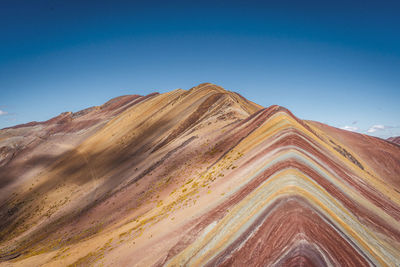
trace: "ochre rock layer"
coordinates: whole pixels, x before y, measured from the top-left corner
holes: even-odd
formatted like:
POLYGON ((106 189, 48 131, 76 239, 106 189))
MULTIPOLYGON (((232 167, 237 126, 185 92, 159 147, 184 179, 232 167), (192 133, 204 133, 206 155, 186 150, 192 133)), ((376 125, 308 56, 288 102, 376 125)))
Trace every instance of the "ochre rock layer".
POLYGON ((89 265, 130 266, 400 266, 400 147, 392 142, 331 127, 317 122, 300 120, 285 108, 278 106, 262 107, 216 85, 205 83, 188 90, 179 89, 168 93, 119 97, 101 106, 74 113, 66 113, 43 123, 35 122, 0 130, 0 266, 85 266, 89 265))

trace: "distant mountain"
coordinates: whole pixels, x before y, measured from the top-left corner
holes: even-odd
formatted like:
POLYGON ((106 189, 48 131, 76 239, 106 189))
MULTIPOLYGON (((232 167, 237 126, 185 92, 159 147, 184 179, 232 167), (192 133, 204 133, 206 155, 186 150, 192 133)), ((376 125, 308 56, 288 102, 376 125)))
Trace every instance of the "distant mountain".
POLYGON ((400 136, 396 136, 398 137, 391 137, 387 139, 389 141, 400 145, 400 136))
POLYGON ((119 97, 104 104, 75 113, 65 113, 45 122, 35 122, 0 130, 0 265, 37 266, 83 266, 94 265, 117 266, 380 266, 398 266, 400 257, 400 147, 382 139, 338 129, 318 122, 301 120, 285 108, 276 105, 265 108, 214 84, 205 83, 188 90, 178 89, 164 94, 136 95, 119 97))

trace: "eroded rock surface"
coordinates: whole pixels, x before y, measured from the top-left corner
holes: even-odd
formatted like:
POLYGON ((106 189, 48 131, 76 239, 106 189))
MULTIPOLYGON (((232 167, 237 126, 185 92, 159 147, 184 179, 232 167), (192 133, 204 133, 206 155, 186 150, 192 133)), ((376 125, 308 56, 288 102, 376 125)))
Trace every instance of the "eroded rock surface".
POLYGON ((46 122, 36 122, 0 130, 0 265, 31 266, 101 265, 115 266, 400 266, 400 146, 374 137, 344 131, 317 122, 301 120, 280 105, 264 108, 216 85, 205 83, 188 90, 179 89, 165 94, 119 97, 104 104, 75 113, 64 113, 46 122))

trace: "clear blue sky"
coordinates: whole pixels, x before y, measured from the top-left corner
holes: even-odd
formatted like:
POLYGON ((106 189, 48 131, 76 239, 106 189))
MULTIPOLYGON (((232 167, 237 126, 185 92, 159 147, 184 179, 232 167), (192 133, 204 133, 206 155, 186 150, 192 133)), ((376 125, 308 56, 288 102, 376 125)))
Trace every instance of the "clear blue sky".
POLYGON ((278 104, 288 108, 301 118, 320 121, 338 127, 343 127, 383 137, 400 134, 400 1, 217 1, 111 1, 1 0, 0 8, 0 128, 35 120, 46 120, 64 111, 75 111, 105 102, 111 98, 125 94, 147 94, 155 91, 164 92, 179 88, 187 89, 202 82, 212 82, 239 93, 264 106, 278 104))

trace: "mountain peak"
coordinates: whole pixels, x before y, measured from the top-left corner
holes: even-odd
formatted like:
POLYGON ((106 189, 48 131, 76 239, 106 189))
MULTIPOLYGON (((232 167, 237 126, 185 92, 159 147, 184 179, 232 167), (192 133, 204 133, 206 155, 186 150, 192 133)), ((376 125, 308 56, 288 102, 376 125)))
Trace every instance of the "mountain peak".
POLYGON ((400 147, 386 141, 342 130, 319 123, 299 119, 286 108, 276 105, 264 108, 235 93, 210 83, 203 83, 188 90, 179 89, 163 94, 137 95, 117 97, 100 106, 62 115, 42 123, 30 124, 16 128, 0 130, 0 208, 0 261, 6 264, 33 265, 89 265, 96 262, 103 265, 174 266, 232 265, 245 266, 289 266, 305 264, 316 266, 337 266, 398 265, 400 241, 400 185, 398 179, 400 172, 400 147))
POLYGON ((229 92, 222 87, 211 83, 202 83, 198 85, 193 87, 188 91, 193 93, 198 92, 216 92, 221 93, 225 93, 229 92))

